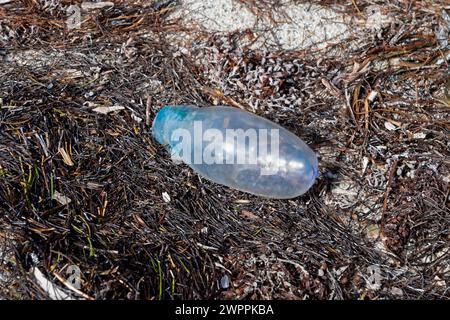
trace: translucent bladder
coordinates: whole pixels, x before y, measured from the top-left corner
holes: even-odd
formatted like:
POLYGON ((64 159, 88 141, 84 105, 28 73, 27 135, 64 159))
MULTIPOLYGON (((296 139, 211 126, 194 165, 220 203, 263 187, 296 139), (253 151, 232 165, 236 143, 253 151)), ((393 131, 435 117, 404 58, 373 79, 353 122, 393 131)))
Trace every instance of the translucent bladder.
POLYGON ((154 119, 152 133, 155 139, 166 147, 171 154, 173 159, 183 161, 203 177, 214 182, 249 193, 269 198, 287 199, 296 197, 305 193, 313 184, 318 175, 318 163, 316 155, 301 139, 282 127, 268 120, 251 113, 236 108, 225 106, 202 108, 194 106, 166 106, 161 109, 154 119))

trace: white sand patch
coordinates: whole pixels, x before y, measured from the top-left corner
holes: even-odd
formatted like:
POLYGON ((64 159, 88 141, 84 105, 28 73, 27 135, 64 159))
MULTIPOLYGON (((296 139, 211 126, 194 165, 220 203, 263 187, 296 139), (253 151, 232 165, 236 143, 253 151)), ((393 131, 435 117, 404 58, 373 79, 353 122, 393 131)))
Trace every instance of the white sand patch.
POLYGON ((181 18, 183 22, 191 31, 202 30, 215 33, 224 33, 251 30, 257 39, 252 45, 253 48, 269 47, 277 47, 283 49, 300 49, 315 45, 320 48, 334 41, 338 42, 350 35, 349 19, 333 10, 316 5, 308 4, 293 4, 286 1, 281 1, 277 8, 268 14, 260 11, 256 8, 250 8, 235 0, 182 0, 181 6, 171 15, 175 18, 181 18))
POLYGON ((213 32, 223 32, 239 30, 244 30, 249 28, 253 28, 256 22, 256 16, 243 5, 233 0, 184 0, 177 14, 184 18, 186 23, 190 25, 198 24, 207 30, 213 32))

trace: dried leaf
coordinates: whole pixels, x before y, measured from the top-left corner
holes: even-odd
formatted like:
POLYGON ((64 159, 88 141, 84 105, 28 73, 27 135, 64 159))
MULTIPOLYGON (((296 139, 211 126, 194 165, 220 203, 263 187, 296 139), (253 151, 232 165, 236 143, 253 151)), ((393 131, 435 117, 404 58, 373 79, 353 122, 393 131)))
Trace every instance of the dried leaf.
POLYGON ((73 166, 74 164, 72 160, 71 159, 70 155, 68 154, 64 148, 59 148, 58 150, 62 157, 65 164, 69 166, 73 166))
POLYGON ((94 111, 101 114, 105 114, 105 115, 111 112, 122 110, 126 109, 122 106, 111 106, 109 107, 97 107, 92 110, 94 111))

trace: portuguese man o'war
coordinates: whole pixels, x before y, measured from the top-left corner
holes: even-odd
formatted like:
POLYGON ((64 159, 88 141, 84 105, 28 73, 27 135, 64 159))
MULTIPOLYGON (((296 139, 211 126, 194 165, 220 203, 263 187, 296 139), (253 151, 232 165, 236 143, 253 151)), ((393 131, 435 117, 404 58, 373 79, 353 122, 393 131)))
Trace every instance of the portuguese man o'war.
POLYGON ((318 176, 318 161, 314 152, 298 137, 281 126, 254 114, 233 107, 223 106, 202 108, 195 106, 165 106, 157 114, 153 122, 152 131, 153 137, 160 143, 166 146, 173 159, 183 161, 203 177, 209 180, 232 188, 267 198, 284 199, 294 198, 303 194, 311 187, 318 176))

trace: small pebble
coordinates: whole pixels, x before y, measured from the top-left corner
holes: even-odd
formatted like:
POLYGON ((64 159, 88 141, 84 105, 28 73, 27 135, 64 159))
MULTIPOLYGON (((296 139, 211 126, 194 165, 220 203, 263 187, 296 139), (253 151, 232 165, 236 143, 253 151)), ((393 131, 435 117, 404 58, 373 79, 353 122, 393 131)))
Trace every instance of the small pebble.
POLYGON ((221 278, 220 282, 221 288, 224 289, 228 289, 230 285, 230 280, 228 276, 229 275, 225 275, 221 278))

